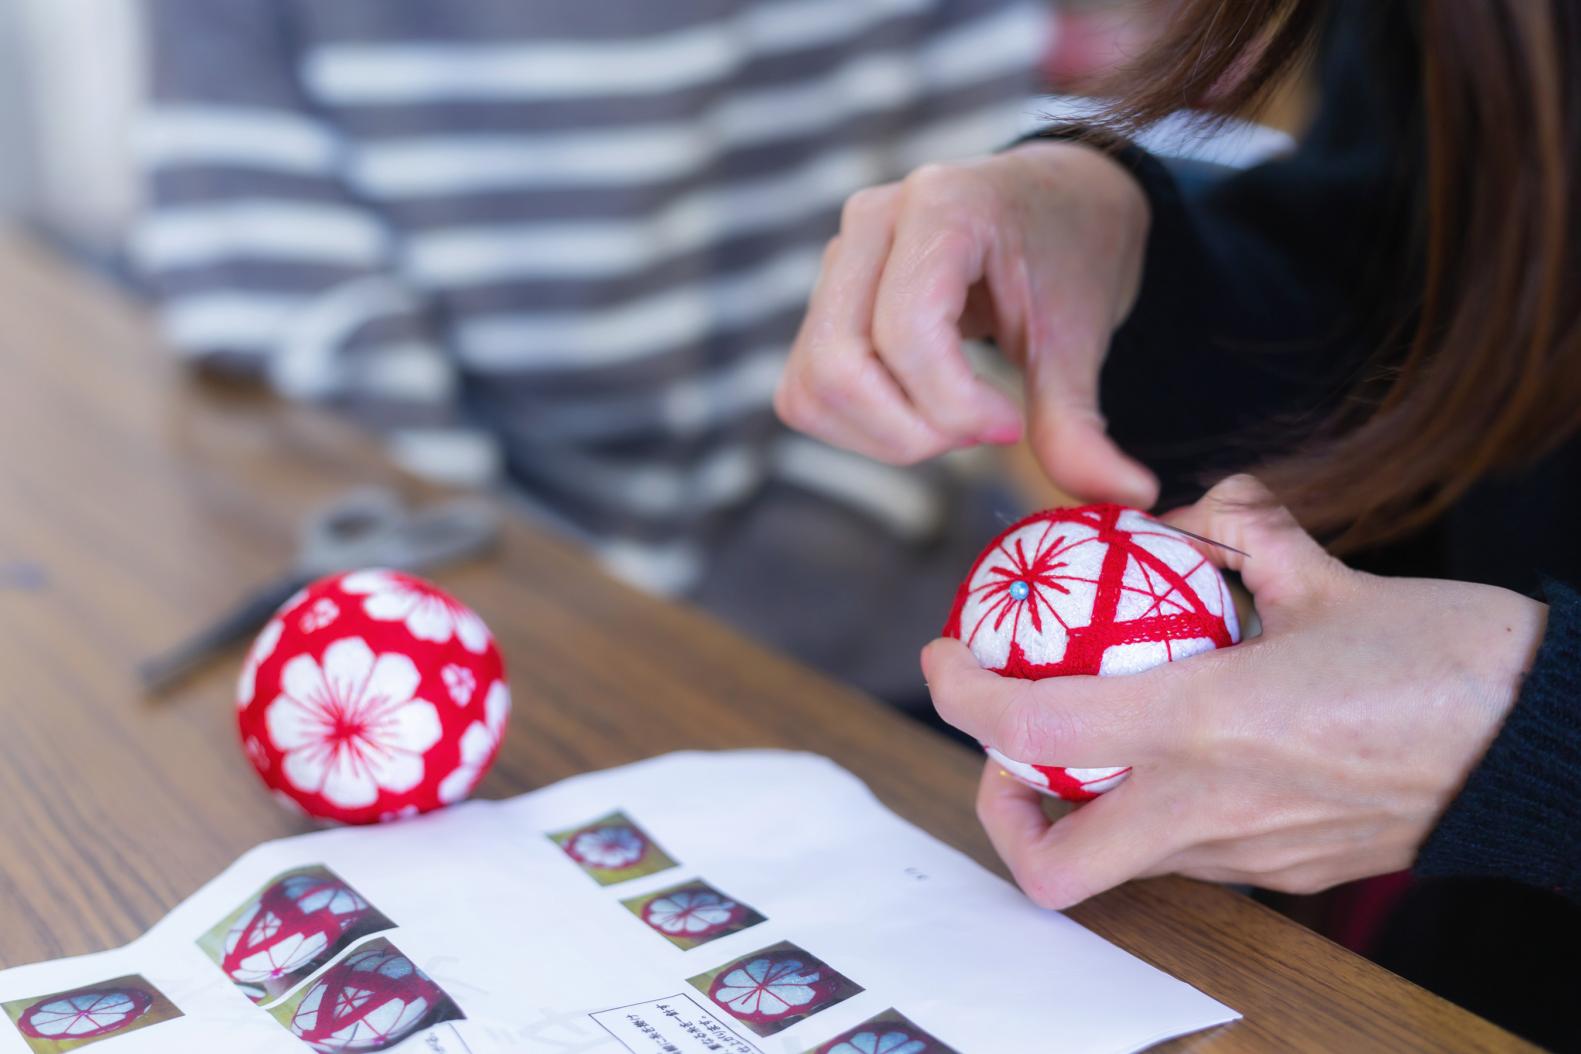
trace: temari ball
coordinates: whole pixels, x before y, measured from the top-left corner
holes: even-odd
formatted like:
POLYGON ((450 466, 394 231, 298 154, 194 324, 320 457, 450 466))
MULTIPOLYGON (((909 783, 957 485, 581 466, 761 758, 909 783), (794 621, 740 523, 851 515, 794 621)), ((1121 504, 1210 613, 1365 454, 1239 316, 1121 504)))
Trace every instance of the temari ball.
POLYGON ((466 798, 492 764, 502 740, 511 704, 502 658, 489 629, 475 612, 435 585, 411 575, 389 570, 361 570, 320 579, 286 602, 262 630, 247 657, 237 685, 238 722, 245 753, 266 785, 284 802, 319 818, 354 824, 394 819, 432 810, 466 798))
MULTIPOLYGON (((1064 675, 1110 676, 1134 673, 1238 642, 1239 628, 1230 592, 1220 571, 1183 535, 1142 512, 1116 505, 1091 505, 1038 512, 1010 526, 984 549, 959 589, 944 634, 964 641, 985 668, 1003 675, 1033 680, 1064 675)), ((1070 768, 1009 758, 989 746, 987 752, 1013 776, 1045 794, 1071 801, 1087 801, 1119 785, 1130 774, 1130 767, 1070 768)))

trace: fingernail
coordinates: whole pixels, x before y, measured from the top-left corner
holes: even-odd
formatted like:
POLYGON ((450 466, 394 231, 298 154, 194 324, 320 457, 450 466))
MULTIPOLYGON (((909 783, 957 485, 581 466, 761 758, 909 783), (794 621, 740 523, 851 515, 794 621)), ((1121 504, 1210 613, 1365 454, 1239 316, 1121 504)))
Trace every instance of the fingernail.
POLYGON ((1000 445, 1006 445, 1018 442, 1021 437, 1021 430, 1019 425, 1001 425, 988 430, 979 437, 978 442, 983 444, 1000 445))
POLYGON ((1128 472, 1122 486, 1132 504, 1138 507, 1148 507, 1153 503, 1156 483, 1152 476, 1145 470, 1133 465, 1128 472))

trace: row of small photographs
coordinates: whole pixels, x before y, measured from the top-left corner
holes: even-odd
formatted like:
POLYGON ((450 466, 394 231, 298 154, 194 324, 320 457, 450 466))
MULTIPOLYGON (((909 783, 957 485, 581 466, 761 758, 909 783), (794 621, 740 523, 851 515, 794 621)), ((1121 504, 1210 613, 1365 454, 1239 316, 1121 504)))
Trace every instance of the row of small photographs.
MULTIPOLYGON (((761 913, 698 878, 620 902, 654 932, 686 951, 766 921, 761 913)), ((573 862, 600 885, 610 886, 678 867, 678 863, 630 817, 617 810, 585 824, 547 835, 573 862)))
MULTIPOLYGON (((781 941, 686 980, 719 1009, 760 1037, 768 1037, 863 992, 863 988, 816 957, 789 941, 781 941)), ((759 911, 698 878, 619 902, 656 933, 685 951, 768 921, 759 911)), ((644 829, 622 811, 615 811, 579 826, 548 834, 548 838, 599 885, 610 886, 680 866, 644 829)), ((807 1054, 957 1054, 892 1008, 831 1039, 807 1054)))
MULTIPOLYGON (((198 946, 245 995, 272 1015, 280 1024, 319 1054, 387 1050, 436 1024, 465 1017, 452 999, 386 938, 366 938, 396 925, 346 882, 325 866, 297 868, 275 876, 197 940, 198 946)), ((128 975, 81 987, 7 1003, 2 1008, 33 1054, 61 1054, 184 1016, 172 1001, 141 975, 128 975)))

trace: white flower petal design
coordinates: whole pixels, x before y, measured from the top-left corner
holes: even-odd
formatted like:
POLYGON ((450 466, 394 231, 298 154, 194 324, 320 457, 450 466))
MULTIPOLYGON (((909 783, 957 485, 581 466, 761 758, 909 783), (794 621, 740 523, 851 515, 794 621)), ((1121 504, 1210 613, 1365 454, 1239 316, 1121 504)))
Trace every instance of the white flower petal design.
POLYGON ((739 1016, 762 1018, 782 1017, 809 1005, 817 998, 816 984, 822 979, 821 969, 806 966, 801 960, 794 958, 777 959, 765 956, 742 964, 732 969, 717 982, 712 995, 715 1000, 739 1016))
POLYGON ((496 680, 492 686, 485 700, 485 717, 491 732, 496 740, 502 740, 511 707, 511 700, 509 690, 504 681, 496 680))
POLYGON ((282 770, 293 788, 322 796, 340 808, 362 808, 374 803, 382 792, 406 793, 422 782, 425 752, 442 738, 442 726, 434 705, 416 696, 421 679, 411 659, 395 652, 376 656, 359 636, 337 640, 324 650, 322 667, 308 654, 294 656, 281 673, 281 694, 271 702, 265 715, 266 728, 275 747, 283 753, 282 770))
POLYGON ((853 1035, 830 1049, 829 1054, 922 1054, 927 1048, 926 1041, 916 1039, 902 1031, 879 1032, 870 1030, 864 1030, 853 1035))
POLYGON ((454 634, 455 620, 447 605, 437 598, 424 596, 413 591, 370 597, 366 604, 370 615, 375 614, 375 607, 388 611, 401 613, 390 616, 376 615, 381 618, 404 619, 409 630, 418 639, 436 642, 448 641, 454 634))
POLYGON ((612 825, 581 832, 571 839, 568 847, 574 857, 586 865, 604 870, 619 870, 635 865, 647 852, 647 842, 640 833, 625 825, 612 825))
POLYGON ((483 722, 475 721, 465 731, 460 742, 461 763, 441 781, 438 790, 440 800, 448 805, 466 798, 481 777, 483 765, 493 750, 495 741, 483 722))
POLYGON ((467 608, 457 606, 453 609, 455 617, 456 634, 466 649, 475 654, 482 654, 487 648, 489 641, 489 632, 486 625, 480 617, 467 608))
POLYGON ((441 677, 452 700, 459 707, 465 707, 472 697, 476 688, 476 677, 469 668, 454 663, 445 665, 441 671, 441 677))
POLYGON ((438 792, 441 801, 450 804, 465 798, 481 779, 488 763, 503 736, 510 709, 509 689, 498 679, 491 687, 484 704, 485 721, 474 721, 463 734, 460 746, 460 765, 441 781, 438 792))
POLYGON ((363 607, 367 615, 375 620, 404 622, 408 631, 419 640, 441 643, 457 638, 470 653, 481 654, 487 650, 490 638, 486 625, 476 614, 437 589, 419 580, 379 570, 353 572, 342 579, 341 588, 348 593, 365 596, 363 607))
POLYGON ((668 934, 686 936, 705 932, 730 923, 736 914, 737 903, 712 892, 700 890, 681 890, 653 900, 645 910, 646 920, 654 927, 668 934))
POLYGON ((23 1019, 27 1027, 39 1037, 66 1040, 76 1037, 100 1036, 123 1027, 149 1010, 150 1001, 136 998, 124 990, 83 992, 56 998, 33 1009, 23 1019))
POLYGON ((298 623, 300 630, 304 633, 313 633, 332 624, 339 616, 339 608, 330 597, 319 597, 307 612, 300 616, 298 623))
POLYGON ((275 650, 283 633, 284 625, 279 618, 270 620, 260 632, 246 658, 238 682, 236 696, 238 709, 245 709, 254 699, 257 669, 275 650))

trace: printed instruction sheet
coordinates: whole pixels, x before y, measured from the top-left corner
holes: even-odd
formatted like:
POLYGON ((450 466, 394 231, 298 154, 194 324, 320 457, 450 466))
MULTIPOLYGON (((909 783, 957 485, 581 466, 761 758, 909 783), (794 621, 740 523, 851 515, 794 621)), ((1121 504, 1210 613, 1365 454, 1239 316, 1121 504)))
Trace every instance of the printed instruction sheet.
POLYGON ((1117 948, 1058 914, 1037 909, 1009 884, 886 810, 857 778, 818 756, 767 751, 676 754, 577 778, 508 801, 470 803, 425 817, 369 828, 327 830, 263 845, 249 852, 136 941, 113 951, 0 972, 0 1054, 46 1054, 92 1048, 92 1054, 290 1054, 376 1051, 565 1054, 955 1054, 1124 1052, 1237 1018, 1234 1011, 1117 948))

